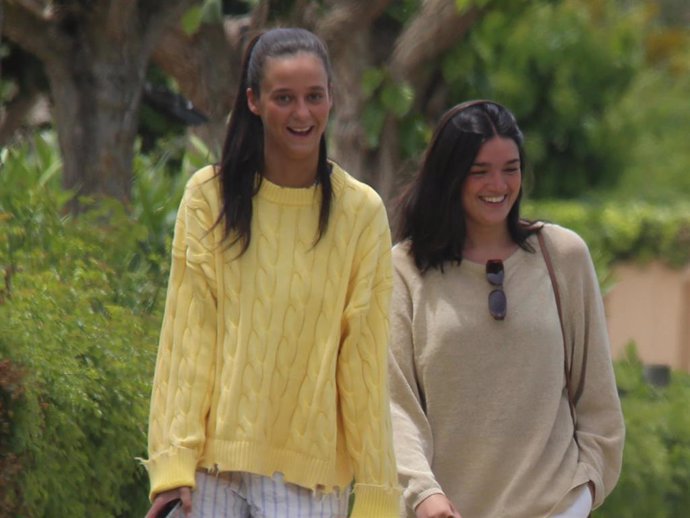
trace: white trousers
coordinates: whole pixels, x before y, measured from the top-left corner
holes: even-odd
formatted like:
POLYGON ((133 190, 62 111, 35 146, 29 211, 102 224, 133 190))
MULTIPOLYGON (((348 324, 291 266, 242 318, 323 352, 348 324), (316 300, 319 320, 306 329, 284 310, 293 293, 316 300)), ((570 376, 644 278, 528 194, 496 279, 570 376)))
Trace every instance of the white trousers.
MULTIPOLYGON (((310 490, 284 481, 280 473, 271 478, 244 472, 234 472, 215 474, 199 471, 196 475, 196 488, 192 495, 192 513, 189 518, 347 518, 349 491, 326 493, 310 490)), ((170 515, 170 518, 184 518, 184 513, 180 510, 170 515)))
POLYGON ((551 518, 587 518, 590 514, 593 502, 591 492, 586 484, 585 484, 576 489, 578 492, 578 496, 569 508, 551 516, 551 518))

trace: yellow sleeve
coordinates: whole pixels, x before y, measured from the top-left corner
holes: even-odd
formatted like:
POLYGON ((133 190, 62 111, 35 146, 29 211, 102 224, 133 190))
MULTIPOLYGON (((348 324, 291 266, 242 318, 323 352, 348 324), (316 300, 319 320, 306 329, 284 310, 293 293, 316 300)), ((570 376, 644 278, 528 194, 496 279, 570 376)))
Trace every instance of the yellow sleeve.
POLYGON ((343 334, 338 364, 337 381, 347 449, 355 473, 355 500, 351 518, 398 518, 400 493, 397 481, 397 472, 393 450, 387 373, 388 313, 392 285, 391 240, 385 211, 382 204, 360 238, 343 319, 343 334))
POLYGON ((151 481, 150 498, 163 491, 182 486, 194 487, 195 470, 205 442, 205 421, 209 408, 214 378, 213 361, 215 356, 217 332, 216 325, 216 281, 211 228, 215 222, 210 209, 199 188, 190 181, 178 211, 172 248, 172 262, 151 398, 148 443, 149 460, 145 462, 151 481))

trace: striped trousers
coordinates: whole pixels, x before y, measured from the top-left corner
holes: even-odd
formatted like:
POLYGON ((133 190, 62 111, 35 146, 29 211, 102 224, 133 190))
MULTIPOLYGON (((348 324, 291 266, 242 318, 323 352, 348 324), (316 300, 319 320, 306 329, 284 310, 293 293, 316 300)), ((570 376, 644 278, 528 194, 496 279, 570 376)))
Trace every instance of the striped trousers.
MULTIPOLYGON (((214 473, 199 471, 196 475, 196 488, 192 495, 192 513, 189 518, 347 518, 349 491, 326 493, 311 490, 285 482, 279 473, 271 478, 244 472, 214 473)), ((183 511, 179 510, 170 514, 170 518, 185 518, 183 511)))

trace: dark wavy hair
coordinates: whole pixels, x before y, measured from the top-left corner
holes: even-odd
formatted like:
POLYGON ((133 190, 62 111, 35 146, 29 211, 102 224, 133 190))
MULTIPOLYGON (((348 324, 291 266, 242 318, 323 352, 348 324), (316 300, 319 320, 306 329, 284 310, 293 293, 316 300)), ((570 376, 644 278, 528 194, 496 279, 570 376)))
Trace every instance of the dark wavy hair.
MULTIPOLYGON (((521 168, 524 172, 523 135, 512 113, 505 107, 492 101, 476 100, 459 104, 447 111, 442 117, 436 128, 424 157, 420 170, 403 192, 398 203, 398 224, 397 239, 410 241, 410 251, 419 270, 424 273, 431 268, 443 269, 445 262, 461 262, 466 236, 466 219, 460 193, 481 146, 485 142, 495 136, 512 139, 518 147, 521 168)), ((508 215, 507 224, 511 239, 522 248, 529 251, 534 251, 526 240, 535 230, 534 226, 520 217, 521 188, 517 198, 508 215)))
MULTIPOLYGON (((250 111, 246 92, 249 87, 259 98, 267 59, 293 56, 299 53, 311 53, 320 59, 326 71, 330 88, 332 81, 332 69, 325 44, 314 34, 304 29, 296 28, 277 28, 259 34, 250 41, 244 53, 240 79, 234 105, 228 125, 218 170, 222 187, 222 209, 216 224, 224 221, 224 235, 231 245, 241 242, 241 255, 248 249, 251 239, 252 198, 259 191, 264 165, 264 135, 262 119, 250 111)), ((327 228, 332 200, 331 166, 327 159, 326 139, 323 134, 320 141, 317 169, 317 180, 322 194, 316 243, 320 240, 327 228)))

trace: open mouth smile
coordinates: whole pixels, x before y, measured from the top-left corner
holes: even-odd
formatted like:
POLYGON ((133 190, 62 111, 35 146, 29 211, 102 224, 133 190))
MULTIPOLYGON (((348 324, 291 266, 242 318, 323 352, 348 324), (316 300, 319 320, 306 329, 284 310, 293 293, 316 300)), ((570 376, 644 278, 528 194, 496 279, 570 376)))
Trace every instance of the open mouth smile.
POLYGON ((314 126, 308 126, 300 128, 296 127, 289 127, 287 128, 290 133, 296 136, 303 137, 310 135, 314 129, 314 126))
POLYGON ((499 204, 506 200, 507 199, 507 195, 501 195, 499 196, 481 196, 480 199, 485 202, 491 204, 499 204))

